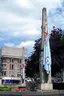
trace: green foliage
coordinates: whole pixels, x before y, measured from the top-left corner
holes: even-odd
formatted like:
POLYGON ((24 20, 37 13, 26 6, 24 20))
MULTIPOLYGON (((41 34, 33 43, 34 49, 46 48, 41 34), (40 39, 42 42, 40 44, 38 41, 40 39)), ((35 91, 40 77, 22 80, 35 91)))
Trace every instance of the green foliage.
POLYGON ((41 42, 40 44, 41 39, 39 39, 35 41, 34 50, 34 51, 30 57, 29 57, 27 61, 26 72, 26 76, 30 77, 34 77, 34 74, 38 74, 39 72, 39 62, 40 54, 40 50, 41 42))
POLYGON ((64 40, 64 36, 63 35, 60 39, 60 40, 64 40))
POLYGON ((0 87, 0 91, 11 91, 11 88, 7 87, 0 87))
POLYGON ((14 87, 7 85, 3 86, 5 87, 0 87, 0 91, 10 91, 14 89, 14 87))

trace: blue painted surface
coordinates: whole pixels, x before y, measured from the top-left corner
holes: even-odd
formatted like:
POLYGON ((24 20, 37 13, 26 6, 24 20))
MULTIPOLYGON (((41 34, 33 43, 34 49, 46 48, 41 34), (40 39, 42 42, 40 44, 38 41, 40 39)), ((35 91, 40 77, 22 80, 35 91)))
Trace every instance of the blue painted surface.
POLYGON ((44 51, 43 62, 44 68, 46 71, 48 75, 51 70, 51 55, 50 48, 49 39, 49 35, 48 31, 47 24, 45 25, 44 36, 44 51))
POLYGON ((44 58, 43 62, 44 68, 48 74, 51 70, 51 59, 50 48, 49 41, 48 39, 47 44, 44 44, 44 58))

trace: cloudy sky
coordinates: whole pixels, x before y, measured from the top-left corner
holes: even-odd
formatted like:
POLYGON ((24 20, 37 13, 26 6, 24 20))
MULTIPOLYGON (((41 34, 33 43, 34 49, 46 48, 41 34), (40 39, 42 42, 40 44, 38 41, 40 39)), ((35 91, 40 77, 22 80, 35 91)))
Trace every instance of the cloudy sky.
POLYGON ((8 46, 11 47, 26 47, 27 49, 27 56, 29 56, 33 50, 33 46, 35 42, 34 41, 39 38, 41 37, 41 31, 42 15, 42 8, 45 7, 47 8, 48 24, 48 29, 50 33, 50 29, 51 30, 53 25, 57 26, 55 27, 59 27, 63 28, 64 24, 64 1, 60 0, 0 0, 0 47, 8 46))

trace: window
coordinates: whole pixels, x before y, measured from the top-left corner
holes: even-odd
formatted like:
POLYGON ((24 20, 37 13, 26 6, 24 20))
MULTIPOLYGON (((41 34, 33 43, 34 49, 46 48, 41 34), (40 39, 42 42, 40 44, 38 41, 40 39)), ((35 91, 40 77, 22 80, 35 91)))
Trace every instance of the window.
POLYGON ((13 70, 14 69, 14 65, 12 64, 10 64, 10 70, 13 70))
POLYGON ((14 61, 14 59, 11 59, 12 64, 14 61))
POLYGON ((20 62, 21 64, 21 59, 20 62))
POLYGON ((12 69, 13 71, 14 67, 12 64, 12 69))
POLYGON ((11 75, 11 77, 14 77, 14 75, 11 75))
POLYGON ((11 65, 10 63, 10 68, 8 69, 11 69, 11 65))
POLYGON ((14 61, 14 59, 12 59, 12 64, 14 61))
POLYGON ((3 64, 3 67, 6 67, 6 64, 3 64))
POLYGON ((2 67, 4 70, 8 69, 6 68, 6 64, 3 64, 2 67))
POLYGON ((19 63, 19 59, 17 59, 18 64, 19 63))
POLYGON ((14 59, 17 63, 21 63, 21 59, 17 59, 19 58, 15 59, 14 59))
POLYGON ((2 62, 6 62, 6 58, 2 58, 2 62))
POLYGON ((17 77, 20 77, 22 75, 19 73, 18 72, 17 77))
POLYGON ((21 69, 21 64, 20 67, 21 69))
POLYGON ((9 59, 11 63, 11 58, 9 58, 9 59))
POLYGON ((4 76, 6 76, 6 71, 3 71, 2 74, 4 76))

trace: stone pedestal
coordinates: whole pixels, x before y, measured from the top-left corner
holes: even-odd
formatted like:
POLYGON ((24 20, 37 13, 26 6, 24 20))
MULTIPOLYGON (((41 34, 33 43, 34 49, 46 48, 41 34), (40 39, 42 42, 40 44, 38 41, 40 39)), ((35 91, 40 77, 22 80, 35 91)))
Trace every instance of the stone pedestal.
POLYGON ((53 90, 53 84, 51 83, 43 83, 45 84, 40 84, 39 87, 40 90, 53 90))

